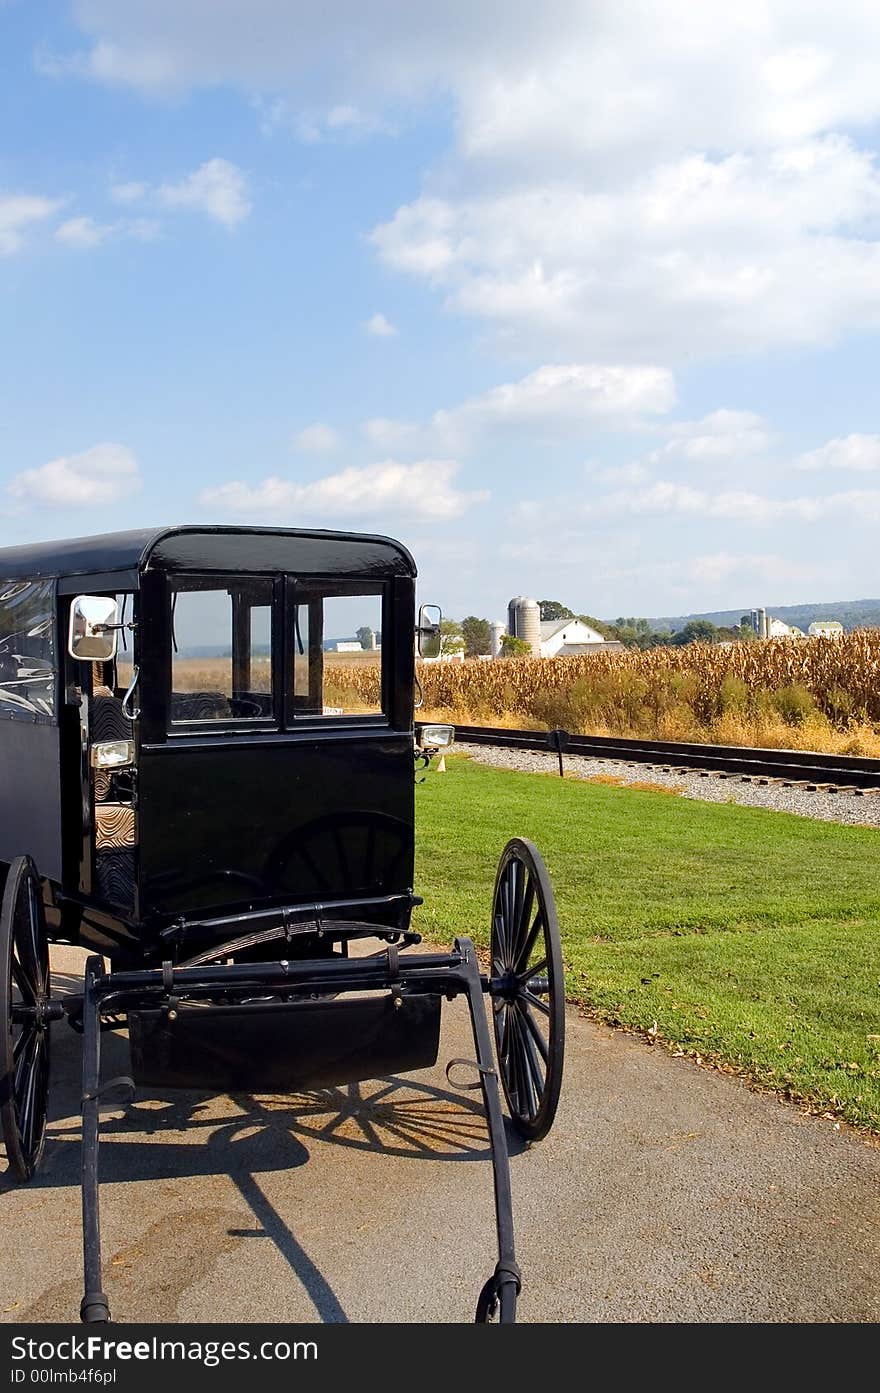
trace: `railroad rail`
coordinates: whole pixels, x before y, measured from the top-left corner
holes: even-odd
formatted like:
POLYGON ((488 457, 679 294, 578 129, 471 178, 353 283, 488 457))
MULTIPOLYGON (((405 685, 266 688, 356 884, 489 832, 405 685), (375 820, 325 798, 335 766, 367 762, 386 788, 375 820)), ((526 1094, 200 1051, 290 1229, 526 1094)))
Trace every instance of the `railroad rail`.
POLYGON ((467 743, 556 754, 563 774, 565 755, 639 763, 671 771, 699 770, 749 781, 773 781, 814 790, 846 787, 855 791, 880 790, 880 759, 803 751, 796 751, 573 734, 564 730, 532 731, 475 726, 456 725, 456 740, 467 743))

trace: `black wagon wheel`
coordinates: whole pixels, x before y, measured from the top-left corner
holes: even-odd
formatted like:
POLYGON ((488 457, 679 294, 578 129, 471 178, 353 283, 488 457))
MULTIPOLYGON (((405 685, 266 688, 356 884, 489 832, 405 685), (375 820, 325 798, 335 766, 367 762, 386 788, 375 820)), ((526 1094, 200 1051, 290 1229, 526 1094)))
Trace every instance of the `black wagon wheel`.
POLYGON ((500 859, 493 898, 491 952, 493 1022, 502 1084, 512 1121, 519 1132, 530 1141, 540 1140, 549 1131, 557 1111, 563 1072, 565 1016, 564 981, 558 920, 548 872, 538 850, 529 840, 514 838, 507 844, 500 859))
POLYGON ((36 868, 30 856, 19 856, 10 866, 0 910, 0 1116, 10 1178, 23 1183, 31 1179, 41 1159, 45 1140, 49 1068, 49 1025, 45 1010, 50 992, 49 955, 41 888, 36 868))

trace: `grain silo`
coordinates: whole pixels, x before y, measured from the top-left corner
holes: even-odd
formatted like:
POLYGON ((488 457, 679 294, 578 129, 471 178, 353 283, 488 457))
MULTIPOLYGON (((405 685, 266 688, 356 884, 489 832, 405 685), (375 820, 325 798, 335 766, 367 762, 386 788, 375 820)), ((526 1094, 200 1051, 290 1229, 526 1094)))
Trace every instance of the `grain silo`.
POLYGON ((518 596, 510 600, 508 607, 508 632, 530 644, 533 656, 540 656, 541 633, 540 628, 540 611, 537 601, 530 597, 518 596))
POLYGON ((490 651, 493 658, 497 658, 500 654, 502 638, 507 631, 503 622, 499 621, 495 621, 490 624, 490 651))
POLYGON ((766 609, 761 607, 751 610, 751 621, 752 627, 758 637, 763 639, 769 637, 769 629, 766 609))

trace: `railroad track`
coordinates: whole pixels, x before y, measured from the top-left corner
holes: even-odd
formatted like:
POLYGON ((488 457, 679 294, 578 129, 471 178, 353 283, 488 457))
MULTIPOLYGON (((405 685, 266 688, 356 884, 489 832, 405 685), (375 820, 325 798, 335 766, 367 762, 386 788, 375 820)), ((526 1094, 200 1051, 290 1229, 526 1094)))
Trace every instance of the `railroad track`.
POLYGON ((669 772, 698 770, 707 774, 761 783, 774 782, 815 791, 845 788, 853 792, 880 791, 880 759, 808 752, 580 735, 562 731, 541 732, 474 726, 456 725, 456 739, 466 743, 550 753, 559 756, 561 773, 566 755, 639 763, 669 772))

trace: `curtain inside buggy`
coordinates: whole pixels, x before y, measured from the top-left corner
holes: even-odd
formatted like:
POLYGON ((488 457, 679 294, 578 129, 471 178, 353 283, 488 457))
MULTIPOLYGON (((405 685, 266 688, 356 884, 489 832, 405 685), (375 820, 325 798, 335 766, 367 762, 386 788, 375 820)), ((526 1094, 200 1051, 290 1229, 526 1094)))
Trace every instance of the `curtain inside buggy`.
POLYGON ((55 583, 51 580, 23 581, 0 581, 0 719, 23 720, 29 722, 52 722, 55 718, 56 655, 55 630, 55 583))

